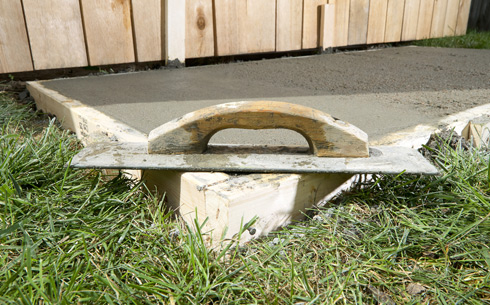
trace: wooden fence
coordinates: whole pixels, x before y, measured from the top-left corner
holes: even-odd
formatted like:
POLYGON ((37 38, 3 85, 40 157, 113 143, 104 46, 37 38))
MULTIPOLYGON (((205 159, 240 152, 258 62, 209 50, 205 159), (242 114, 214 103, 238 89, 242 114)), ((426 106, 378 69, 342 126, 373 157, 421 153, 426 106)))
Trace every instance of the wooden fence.
POLYGON ((6 73, 72 67, 105 65, 136 62, 177 60, 182 62, 189 58, 268 52, 274 52, 403 41, 465 34, 467 26, 471 0, 41 0, 0 0, 0 73, 6 73))

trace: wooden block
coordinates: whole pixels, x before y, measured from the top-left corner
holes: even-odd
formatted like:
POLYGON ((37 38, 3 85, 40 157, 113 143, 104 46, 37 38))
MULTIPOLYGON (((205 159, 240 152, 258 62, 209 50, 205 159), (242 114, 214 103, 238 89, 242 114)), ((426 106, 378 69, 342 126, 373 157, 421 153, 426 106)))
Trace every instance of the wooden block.
POLYGON ((275 13, 275 1, 251 0, 215 0, 216 41, 217 55, 227 55, 266 52, 271 52, 275 50, 275 26, 276 22, 275 13))
POLYGON ((434 6, 434 0, 421 0, 420 5, 420 10, 417 28, 417 32, 416 37, 417 40, 426 39, 430 38, 431 26, 433 14, 434 6))
POLYGON ((456 36, 465 35, 467 31, 468 22, 469 18, 471 4, 471 0, 460 0, 458 16, 455 34, 456 36))
POLYGON ((479 148, 483 145, 488 146, 490 138, 490 122, 480 121, 478 119, 474 121, 470 121, 464 128, 461 133, 461 136, 467 141, 473 145, 474 147, 479 148))
POLYGON ((165 21, 166 27, 165 31, 166 59, 168 64, 177 65, 181 65, 185 63, 186 49, 186 1, 178 0, 165 0, 165 21))
POLYGON ((187 0, 186 5, 186 58, 209 57, 214 55, 215 51, 214 51, 213 6, 212 0, 187 0))
POLYGON ((401 41, 401 37, 403 21, 405 0, 388 0, 387 16, 385 34, 385 42, 397 42, 401 41))
POLYGON ((322 10, 321 20, 321 45, 322 49, 330 48, 331 47, 335 47, 334 41, 335 33, 335 4, 327 4, 321 6, 322 10))
POLYGON ((432 38, 443 37, 446 14, 448 4, 448 0, 435 0, 434 6, 434 10, 433 15, 431 27, 431 33, 430 38, 432 38))
POLYGON ((231 239, 239 232, 241 224, 245 224, 253 218, 258 217, 257 221, 253 227, 257 231, 252 235, 246 231, 241 237, 242 243, 270 232, 293 221, 302 219, 307 209, 312 207, 323 199, 352 177, 350 174, 323 175, 319 174, 256 174, 232 176, 222 173, 180 173, 168 171, 148 171, 143 175, 147 186, 152 189, 156 186, 161 195, 165 193, 170 207, 178 212, 188 224, 192 227, 196 218, 200 224, 207 220, 202 230, 208 233, 207 240, 216 246, 221 239, 231 239))
POLYGON ((455 34, 457 24, 459 7, 460 0, 448 0, 447 9, 444 27, 443 36, 454 36, 455 34))
POLYGON ((303 4, 303 0, 277 0, 277 4, 276 43, 276 51, 280 52, 283 51, 297 50, 301 49, 302 41, 303 4))
POLYGON ((303 29, 302 48, 307 49, 316 48, 320 46, 320 31, 321 11, 320 6, 329 2, 326 0, 304 0, 303 7, 303 29))
POLYGON ((351 0, 350 6, 349 27, 348 41, 348 45, 366 44, 367 40, 367 34, 369 14, 369 0, 351 0))
POLYGON ((334 42, 335 46, 348 46, 349 24, 350 2, 351 0, 335 0, 335 26, 334 42))
POLYGON ((46 0, 41 2, 36 0, 23 0, 27 27, 30 37, 30 42, 35 70, 84 66, 88 65, 80 8, 80 4, 78 0, 46 0))
POLYGON ((23 15, 22 6, 20 1, 4 0, 0 0, 0 73, 5 73, 27 71, 33 70, 32 60, 30 51, 28 38, 23 15))
POLYGON ((416 40, 419 12, 420 6, 420 0, 406 0, 405 5, 402 30, 402 35, 401 40, 405 41, 416 40))
POLYGON ((80 0, 83 16, 88 53, 89 60, 89 64, 93 66, 132 62, 136 61, 135 60, 130 8, 130 0, 108 0, 104 1, 92 0, 80 0))
POLYGON ((131 0, 134 34, 134 38, 136 49, 136 59, 138 62, 157 61, 164 60, 164 50, 162 50, 162 23, 164 20, 162 17, 162 0, 131 0))
POLYGON ((367 40, 367 44, 383 43, 385 39, 385 33, 387 16, 388 0, 371 0, 370 3, 369 18, 367 40))

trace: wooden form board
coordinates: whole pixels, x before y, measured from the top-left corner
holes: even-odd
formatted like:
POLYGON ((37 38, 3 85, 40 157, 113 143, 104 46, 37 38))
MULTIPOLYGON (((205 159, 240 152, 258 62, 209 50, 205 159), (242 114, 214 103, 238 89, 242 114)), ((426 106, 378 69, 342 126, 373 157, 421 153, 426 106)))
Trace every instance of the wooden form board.
POLYGON ((334 6, 335 4, 335 25, 334 46, 348 46, 349 24, 350 0, 336 0, 334 6))
POLYGON ((326 0, 304 0, 303 5, 303 29, 302 48, 307 49, 316 48, 320 46, 320 32, 321 10, 321 6, 329 2, 326 0))
POLYGON ((0 73, 5 73, 25 71, 29 71, 33 69, 28 37, 25 25, 21 2, 20 1, 4 0, 0 0, 0 73))
POLYGON ((434 0, 421 0, 420 5, 420 9, 418 22, 417 29, 416 38, 417 40, 430 38, 432 19, 434 7, 434 0))
POLYGON ((445 23, 446 17, 446 13, 448 4, 448 0, 435 0, 432 20, 430 37, 432 38, 443 37, 445 23))
POLYGON ((277 13, 276 30, 276 51, 280 52, 283 51, 297 50, 301 49, 302 43, 302 34, 303 12, 303 0, 277 0, 276 15, 277 13))
POLYGON ((320 40, 322 49, 330 48, 335 46, 334 42, 335 32, 335 4, 326 4, 321 7, 321 36, 320 40))
POLYGON ((131 0, 134 37, 135 48, 136 52, 136 60, 139 62, 156 61, 164 59, 164 53, 162 41, 162 0, 131 0))
POLYGON ((387 16, 388 0, 370 0, 369 18, 368 27, 367 40, 367 44, 382 43, 385 41, 385 33, 387 16))
POLYGON ((134 62, 135 60, 131 17, 130 0, 107 0, 103 1, 95 0, 80 0, 81 4, 86 36, 89 64, 93 66, 100 65, 105 65, 121 63, 134 62))
POLYGON ((385 42, 396 42, 401 40, 402 27, 403 21, 405 1, 403 0, 388 0, 387 16, 386 23, 385 38, 385 42))
POLYGON ((207 57, 214 56, 214 32, 213 4, 212 0, 188 0, 186 3, 186 47, 185 46, 186 53, 186 58, 207 57))
POLYGON ((467 31, 469 17, 471 4, 471 0, 461 0, 459 4, 459 10, 456 28, 455 34, 456 36, 465 35, 467 31))
POLYGON ((369 12, 370 0, 351 0, 350 7, 349 25, 348 38, 348 45, 366 44, 367 40, 368 21, 369 17, 369 12))
POLYGON ((420 0, 406 0, 405 5, 403 21, 401 41, 405 41, 416 40, 418 22, 420 6, 420 0))
POLYGON ((448 2, 445 20, 443 34, 443 36, 454 36, 456 29, 458 16, 459 6, 460 0, 448 0, 448 2))
POLYGON ((270 52, 275 51, 275 36, 276 10, 275 1, 253 0, 215 0, 216 43, 217 55, 245 54, 247 53, 270 52))
POLYGON ((86 66, 88 65, 81 15, 79 0, 45 0, 41 1, 33 0, 23 0, 27 27, 30 38, 30 42, 34 66, 35 69, 47 69, 86 66))

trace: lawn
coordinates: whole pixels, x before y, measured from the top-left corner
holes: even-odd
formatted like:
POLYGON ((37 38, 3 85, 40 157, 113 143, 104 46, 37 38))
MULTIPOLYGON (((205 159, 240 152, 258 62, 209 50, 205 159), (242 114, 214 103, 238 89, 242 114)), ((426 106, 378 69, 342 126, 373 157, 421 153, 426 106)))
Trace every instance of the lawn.
POLYGON ((483 49, 490 49, 490 32, 480 32, 470 31, 467 35, 461 36, 438 38, 430 39, 412 42, 412 44, 419 46, 438 47, 462 48, 483 49))

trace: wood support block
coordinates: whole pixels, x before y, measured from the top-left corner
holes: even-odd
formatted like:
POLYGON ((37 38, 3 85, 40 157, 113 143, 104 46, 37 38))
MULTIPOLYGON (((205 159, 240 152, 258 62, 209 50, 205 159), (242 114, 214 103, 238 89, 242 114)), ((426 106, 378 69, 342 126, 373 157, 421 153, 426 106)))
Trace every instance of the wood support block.
POLYGON ((461 133, 461 136, 475 147, 479 148, 483 145, 489 145, 490 135, 490 125, 489 118, 487 118, 487 121, 483 121, 479 120, 471 121, 465 126, 461 133))
POLYGON ((208 243, 215 244, 221 240, 234 238, 239 231, 241 224, 245 224, 254 218, 259 217, 253 227, 255 231, 253 235, 247 230, 240 238, 240 242, 245 242, 268 233, 293 221, 304 218, 304 213, 322 200, 351 178, 351 174, 306 174, 302 175, 294 174, 256 174, 232 176, 222 173, 183 173, 168 171, 153 171, 144 172, 143 178, 150 190, 156 189, 165 196, 170 208, 175 209, 187 223, 192 226, 196 218, 200 224, 206 222, 201 231, 207 232, 208 243))

